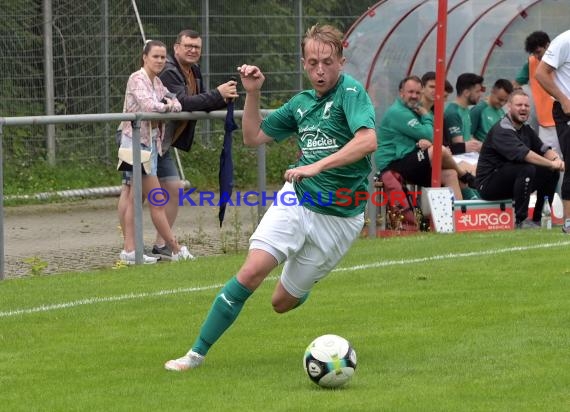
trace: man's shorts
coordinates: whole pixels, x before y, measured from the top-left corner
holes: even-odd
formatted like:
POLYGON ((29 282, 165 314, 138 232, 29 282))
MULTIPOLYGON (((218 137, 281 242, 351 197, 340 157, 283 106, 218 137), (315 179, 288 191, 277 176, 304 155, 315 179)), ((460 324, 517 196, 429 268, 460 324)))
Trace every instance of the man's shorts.
POLYGON ((174 159, 172 156, 171 147, 162 156, 158 156, 157 165, 157 174, 158 178, 162 181, 175 180, 180 180, 180 178, 176 164, 174 159))
MULTIPOLYGON (((261 249, 273 255, 279 264, 285 262, 281 276, 281 283, 288 293, 298 298, 305 296, 311 289, 315 283, 326 276, 339 262, 359 235, 364 223, 364 213, 351 217, 341 217, 316 213, 303 206, 299 206, 297 201, 295 206, 288 206, 278 203, 270 206, 257 228, 250 238, 250 249, 261 249)), ((292 183, 285 183, 276 198, 280 200, 285 192, 289 199, 294 190, 292 183)))
POLYGON ((401 159, 395 160, 388 166, 387 170, 392 170, 397 172, 402 175, 406 182, 425 187, 431 187, 431 177, 432 171, 431 164, 427 150, 416 149, 401 159))

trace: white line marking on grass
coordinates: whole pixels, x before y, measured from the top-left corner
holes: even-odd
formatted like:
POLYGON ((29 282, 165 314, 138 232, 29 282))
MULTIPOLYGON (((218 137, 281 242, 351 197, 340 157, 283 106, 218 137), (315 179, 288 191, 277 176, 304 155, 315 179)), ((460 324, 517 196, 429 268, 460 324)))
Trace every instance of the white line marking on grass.
POLYGON ((518 246, 506 248, 483 251, 468 252, 462 253, 452 253, 421 258, 394 260, 382 261, 369 264, 358 265, 344 268, 343 267, 334 269, 333 272, 351 271, 382 267, 398 265, 403 265, 428 262, 454 258, 475 257, 521 251, 554 247, 565 246, 570 245, 570 241, 559 241, 561 242, 523 246, 518 246))
POLYGON ((183 288, 147 293, 134 293, 122 295, 106 297, 98 297, 88 298, 70 302, 48 305, 44 305, 32 308, 24 309, 18 309, 10 311, 0 312, 0 318, 42 312, 46 312, 61 309, 71 308, 85 305, 89 305, 98 303, 123 301, 135 299, 161 296, 209 290, 223 287, 223 284, 218 284, 202 287, 183 288))
MULTIPOLYGON (((97 297, 89 298, 63 303, 47 305, 24 309, 18 309, 0 312, 0 318, 4 318, 27 314, 46 312, 62 309, 107 302, 116 302, 137 299, 203 291, 220 288, 224 286, 222 283, 208 286, 172 289, 154 292, 136 293, 106 297, 97 297)), ((337 268, 332 272, 340 272, 361 270, 373 268, 410 264, 459 258, 492 255, 536 249, 565 246, 570 245, 570 241, 562 241, 558 242, 533 245, 512 247, 493 250, 459 253, 452 253, 421 258, 382 261, 368 264, 337 268)), ((269 277, 267 279, 277 279, 277 277, 269 277)))

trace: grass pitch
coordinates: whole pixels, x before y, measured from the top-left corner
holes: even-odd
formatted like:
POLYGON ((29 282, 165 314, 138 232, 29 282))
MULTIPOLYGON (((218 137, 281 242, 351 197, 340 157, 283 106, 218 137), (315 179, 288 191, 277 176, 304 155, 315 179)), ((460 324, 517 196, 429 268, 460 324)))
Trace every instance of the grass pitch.
POLYGON ((180 374, 164 371, 163 362, 182 355, 191 344, 216 292, 240 266, 244 255, 208 258, 190 262, 7 280, 0 283, 0 409, 8 411, 436 411, 569 411, 570 367, 570 265, 567 253, 570 241, 557 230, 434 235, 358 241, 334 273, 318 284, 303 307, 283 315, 272 313, 270 299, 277 272, 248 301, 236 323, 212 349, 203 368, 180 374), (328 333, 342 335, 352 343, 359 357, 356 373, 349 385, 339 390, 320 389, 307 378, 301 365, 305 348, 315 337, 328 333))

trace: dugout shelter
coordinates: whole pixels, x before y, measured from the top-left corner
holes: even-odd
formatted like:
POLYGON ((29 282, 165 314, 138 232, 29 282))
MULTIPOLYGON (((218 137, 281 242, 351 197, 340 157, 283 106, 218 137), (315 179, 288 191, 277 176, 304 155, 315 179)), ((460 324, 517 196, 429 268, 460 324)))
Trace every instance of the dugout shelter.
MULTIPOLYGON (((525 38, 533 31, 542 30, 548 33, 551 39, 568 29, 568 17, 570 13, 570 0, 447 0, 446 58, 446 77, 454 86, 458 75, 465 72, 473 72, 484 76, 486 86, 491 86, 497 78, 513 79, 528 57, 524 49, 525 38)), ((438 12, 438 0, 382 0, 370 7, 348 30, 345 37, 345 55, 348 59, 344 70, 363 83, 375 104, 378 120, 397 95, 397 84, 405 76, 413 74, 420 76, 424 73, 436 69, 436 55, 438 12)))

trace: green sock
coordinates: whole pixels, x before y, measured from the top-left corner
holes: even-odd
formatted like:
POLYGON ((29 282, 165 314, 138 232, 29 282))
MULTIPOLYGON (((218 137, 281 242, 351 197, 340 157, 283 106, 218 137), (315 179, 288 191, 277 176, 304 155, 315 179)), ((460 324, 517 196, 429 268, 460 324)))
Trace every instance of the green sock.
POLYGON ((210 348, 234 322, 238 316, 245 302, 253 292, 248 289, 239 283, 235 276, 228 281, 216 297, 204 322, 200 330, 200 334, 192 346, 192 350, 202 355, 206 355, 210 348))
POLYGON ((466 188, 461 189, 463 199, 466 200, 476 200, 480 199, 479 192, 476 190, 468 187, 466 188))
POLYGON ((309 291, 308 293, 307 293, 299 299, 298 303, 295 305, 293 309, 295 309, 302 305, 308 298, 310 293, 309 291))

